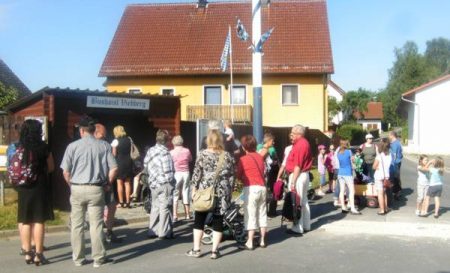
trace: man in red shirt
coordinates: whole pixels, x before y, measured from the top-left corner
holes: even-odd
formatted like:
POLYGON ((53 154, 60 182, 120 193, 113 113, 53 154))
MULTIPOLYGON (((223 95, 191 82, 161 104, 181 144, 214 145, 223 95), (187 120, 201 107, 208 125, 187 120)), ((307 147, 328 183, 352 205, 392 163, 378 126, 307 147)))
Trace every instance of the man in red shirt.
POLYGON ((289 186, 291 190, 296 190, 300 197, 302 208, 300 220, 293 224, 292 228, 286 231, 290 234, 301 234, 310 230, 311 227, 310 222, 310 208, 308 202, 307 194, 309 183, 309 172, 312 166, 312 157, 309 143, 304 136, 305 132, 305 128, 301 125, 295 125, 291 131, 293 142, 293 147, 287 159, 286 166, 286 171, 290 173, 289 180, 289 186))

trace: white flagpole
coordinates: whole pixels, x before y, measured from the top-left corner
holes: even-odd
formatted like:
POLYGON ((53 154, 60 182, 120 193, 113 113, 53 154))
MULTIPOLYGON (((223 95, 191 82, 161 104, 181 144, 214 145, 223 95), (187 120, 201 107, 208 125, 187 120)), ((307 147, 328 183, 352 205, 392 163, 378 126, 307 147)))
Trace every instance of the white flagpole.
POLYGON ((229 31, 228 35, 230 36, 230 45, 229 49, 230 55, 230 89, 229 87, 231 102, 230 100, 231 108, 231 122, 233 125, 234 121, 234 115, 233 102, 233 98, 232 94, 233 90, 233 71, 232 52, 232 40, 231 31, 231 27, 229 24, 229 31))

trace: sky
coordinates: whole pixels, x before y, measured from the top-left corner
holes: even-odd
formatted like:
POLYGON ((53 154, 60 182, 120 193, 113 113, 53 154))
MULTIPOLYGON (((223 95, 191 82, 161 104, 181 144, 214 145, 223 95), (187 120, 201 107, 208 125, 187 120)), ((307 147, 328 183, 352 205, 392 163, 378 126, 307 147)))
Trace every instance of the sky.
MULTIPOLYGON (((124 10, 127 4, 157 2, 193 2, 182 0, 62 0, 0 0, 0 57, 33 92, 46 86, 55 87, 89 89, 104 89, 103 84, 105 78, 98 77, 99 70, 124 10)), ((388 70, 394 62, 394 48, 400 48, 408 41, 415 41, 423 53, 426 47, 426 41, 439 37, 450 39, 450 1, 446 0, 327 0, 328 16, 335 72, 331 77, 333 81, 347 91, 355 90, 360 87, 375 91, 385 88, 388 77, 388 70)))

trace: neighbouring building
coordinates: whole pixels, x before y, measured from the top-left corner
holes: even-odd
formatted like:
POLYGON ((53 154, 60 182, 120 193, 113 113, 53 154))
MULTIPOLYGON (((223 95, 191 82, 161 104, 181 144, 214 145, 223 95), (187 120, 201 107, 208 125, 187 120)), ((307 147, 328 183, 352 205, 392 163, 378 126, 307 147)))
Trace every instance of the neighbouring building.
MULTIPOLYGON (((337 102, 341 102, 342 101, 345 94, 345 91, 334 82, 330 79, 328 82, 327 92, 328 90, 328 96, 333 97, 335 98, 337 102)), ((344 119, 343 112, 341 111, 333 117, 329 117, 331 121, 331 123, 335 125, 339 125, 344 119)))
POLYGON ((31 92, 28 88, 15 74, 6 64, 0 57, 0 82, 4 84, 6 86, 12 87, 18 91, 19 97, 19 98, 24 97, 31 94, 31 92))
MULTIPOLYGON (((238 39, 235 28, 238 17, 251 35, 251 2, 215 2, 203 7, 195 3, 159 4, 144 4, 128 5, 123 15, 100 70, 99 76, 106 77, 105 86, 108 91, 149 94, 176 95, 181 97, 181 121, 194 121, 200 118, 221 119, 231 119, 236 123, 252 124, 252 111, 253 100, 252 89, 252 54, 249 41, 243 42, 238 39), (233 87, 231 87, 229 70, 222 72, 220 68, 220 59, 230 24, 232 28, 233 66, 233 87)), ((263 126, 285 127, 300 123, 313 129, 326 130, 328 126, 327 92, 326 88, 330 74, 334 72, 326 4, 326 0, 309 0, 287 1, 280 0, 262 8, 262 32, 274 27, 273 33, 264 45, 263 68, 263 126)))
POLYGON ((403 99, 402 106, 406 106, 408 115, 408 134, 406 150, 413 153, 438 154, 450 155, 450 146, 448 141, 450 134, 450 127, 441 121, 450 116, 450 109, 448 103, 450 100, 450 75, 446 75, 413 89, 403 93, 402 98, 403 99))
MULTIPOLYGON (((11 87, 18 91, 19 98, 24 97, 32 93, 28 88, 16 75, 6 64, 0 57, 0 82, 6 87, 11 87)), ((0 144, 8 144, 7 139, 6 131, 9 126, 8 120, 6 112, 0 111, 0 144)))
POLYGON ((370 131, 374 130, 378 130, 378 132, 382 132, 382 120, 384 116, 383 113, 383 104, 380 102, 369 102, 367 105, 367 110, 362 113, 356 112, 353 114, 357 121, 357 123, 362 125, 363 129, 370 131))

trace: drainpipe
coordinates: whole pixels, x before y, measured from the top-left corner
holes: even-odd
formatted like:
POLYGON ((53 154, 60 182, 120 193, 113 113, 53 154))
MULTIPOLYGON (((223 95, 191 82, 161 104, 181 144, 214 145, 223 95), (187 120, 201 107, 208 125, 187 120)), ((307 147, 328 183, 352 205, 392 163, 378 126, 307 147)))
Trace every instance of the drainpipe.
POLYGON ((417 140, 418 151, 420 154, 420 104, 418 103, 407 99, 402 96, 401 99, 406 102, 413 104, 416 106, 417 106, 417 140))

